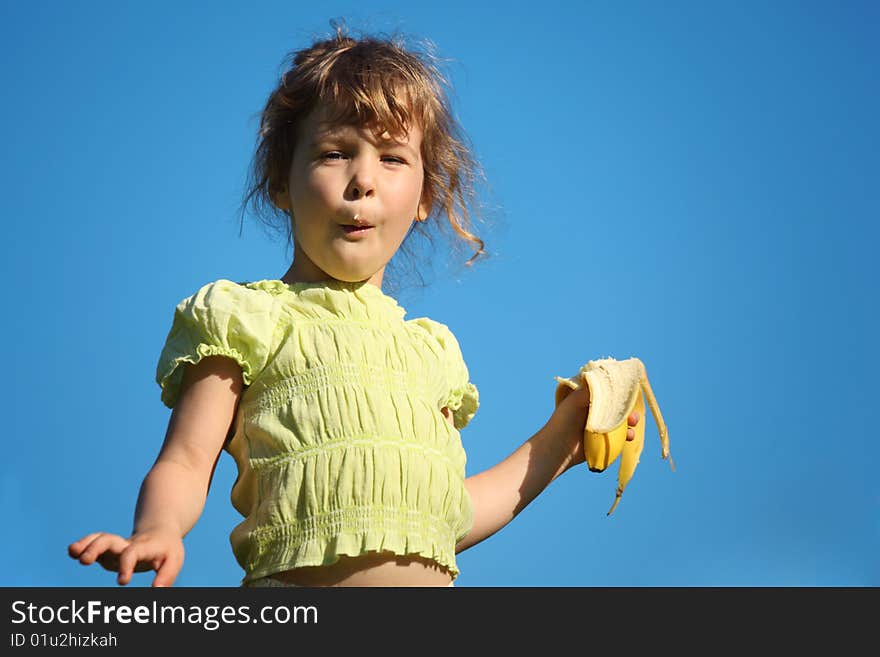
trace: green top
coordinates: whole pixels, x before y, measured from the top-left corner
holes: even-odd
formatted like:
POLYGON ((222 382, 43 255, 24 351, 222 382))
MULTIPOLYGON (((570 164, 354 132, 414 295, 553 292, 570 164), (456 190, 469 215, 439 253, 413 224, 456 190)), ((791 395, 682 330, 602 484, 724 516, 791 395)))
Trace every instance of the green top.
POLYGON ((466 458, 458 430, 467 425, 479 406, 478 393, 470 378, 457 341, 447 326, 423 317, 404 321, 405 310, 373 284, 335 282, 286 284, 276 279, 241 284, 218 279, 179 303, 156 370, 164 405, 175 406, 185 363, 195 363, 210 355, 224 355, 240 363, 245 387, 234 422, 234 434, 225 447, 238 464, 238 477, 232 489, 231 502, 245 518, 229 536, 235 556, 245 573, 242 583, 295 567, 333 564, 341 554, 353 556, 375 551, 427 557, 448 568, 457 577, 454 546, 472 528, 472 504, 464 486, 466 458), (453 411, 454 428, 441 415, 443 406, 453 411))

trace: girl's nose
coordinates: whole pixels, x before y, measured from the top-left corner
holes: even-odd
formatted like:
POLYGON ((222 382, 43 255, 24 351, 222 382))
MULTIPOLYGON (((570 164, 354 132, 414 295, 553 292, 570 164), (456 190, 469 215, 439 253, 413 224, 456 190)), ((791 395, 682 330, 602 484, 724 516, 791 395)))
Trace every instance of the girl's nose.
POLYGON ((349 184, 349 193, 352 199, 355 200, 365 197, 369 197, 375 195, 375 178, 368 164, 362 163, 356 163, 356 168, 349 184))

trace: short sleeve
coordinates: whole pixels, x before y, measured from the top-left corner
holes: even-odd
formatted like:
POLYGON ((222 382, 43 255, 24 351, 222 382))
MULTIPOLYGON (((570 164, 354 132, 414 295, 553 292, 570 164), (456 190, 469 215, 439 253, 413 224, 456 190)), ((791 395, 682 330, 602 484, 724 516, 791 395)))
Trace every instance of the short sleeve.
POLYGON ((479 395, 477 387, 470 381, 469 373, 456 337, 446 325, 426 318, 419 318, 418 323, 432 335, 441 345, 443 352, 448 384, 448 392, 444 404, 453 414, 453 423, 456 429, 462 429, 469 423, 474 416, 479 406, 479 395))
POLYGON ((205 285, 193 295, 184 299, 176 306, 171 327, 157 363, 156 380, 162 390, 161 399, 168 408, 173 408, 178 399, 185 363, 196 364, 205 357, 220 355, 234 359, 241 366, 244 384, 249 385, 266 364, 273 329, 272 314, 272 296, 262 291, 251 289, 227 280, 220 280, 205 285))

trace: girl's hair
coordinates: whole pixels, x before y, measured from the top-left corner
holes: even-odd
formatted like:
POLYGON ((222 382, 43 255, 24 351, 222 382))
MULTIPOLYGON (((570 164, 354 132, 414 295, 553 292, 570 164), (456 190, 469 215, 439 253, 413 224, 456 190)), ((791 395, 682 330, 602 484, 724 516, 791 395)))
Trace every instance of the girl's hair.
POLYGON ((261 114, 259 134, 242 209, 251 204, 256 216, 274 230, 283 225, 289 245, 292 239, 290 217, 275 207, 272 197, 286 188, 298 127, 303 119, 320 103, 331 123, 369 126, 377 135, 386 130, 395 137, 403 137, 414 121, 423 130, 422 155, 424 170, 423 196, 431 209, 426 222, 416 222, 413 229, 420 230, 429 223, 448 224, 454 234, 453 244, 468 242, 475 251, 465 264, 470 265, 478 256, 485 255, 484 242, 470 231, 475 197, 475 182, 483 175, 449 106, 445 91, 449 84, 439 70, 429 49, 421 52, 405 47, 402 38, 349 37, 340 23, 332 22, 336 34, 289 55, 278 85, 271 93, 261 114))

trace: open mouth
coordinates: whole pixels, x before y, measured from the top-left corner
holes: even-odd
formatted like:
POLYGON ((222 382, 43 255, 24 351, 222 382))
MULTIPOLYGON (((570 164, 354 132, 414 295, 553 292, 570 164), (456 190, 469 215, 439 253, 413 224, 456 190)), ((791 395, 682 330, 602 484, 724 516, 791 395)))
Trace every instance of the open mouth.
POLYGON ((373 228, 373 226, 360 226, 346 225, 342 225, 342 228, 346 234, 355 234, 364 233, 373 228))

